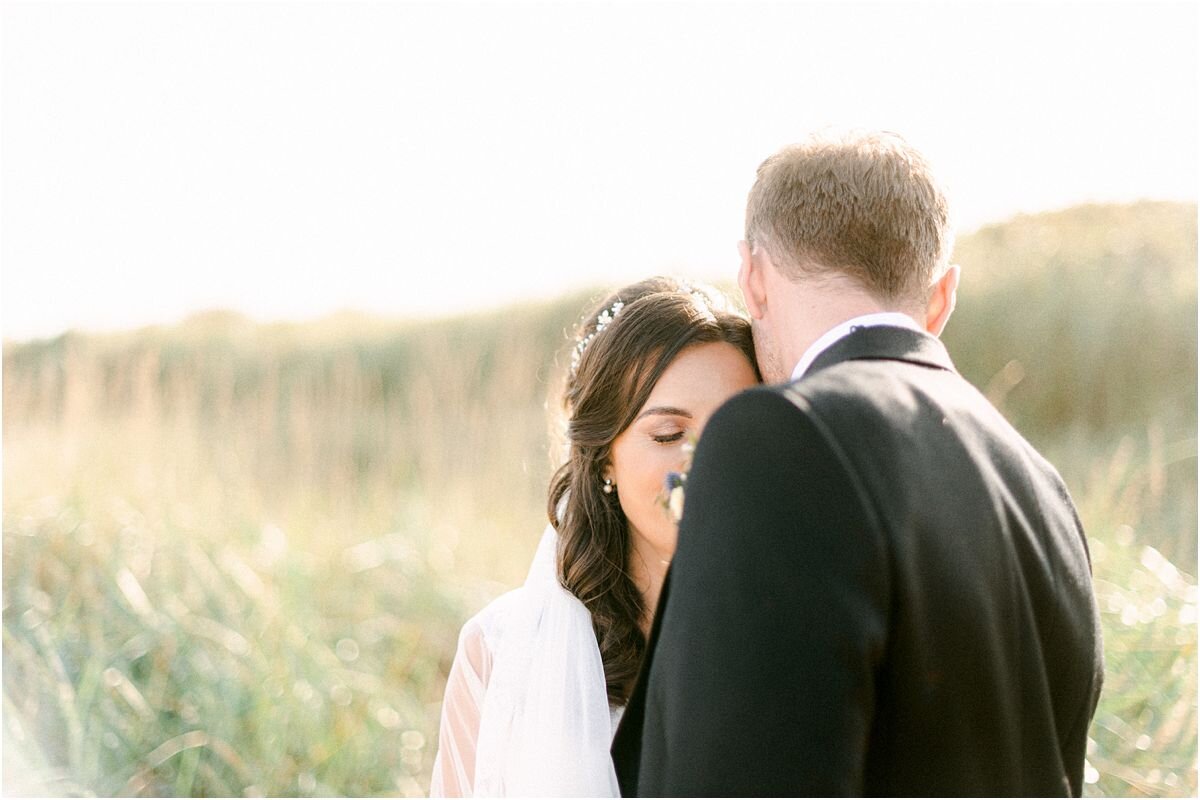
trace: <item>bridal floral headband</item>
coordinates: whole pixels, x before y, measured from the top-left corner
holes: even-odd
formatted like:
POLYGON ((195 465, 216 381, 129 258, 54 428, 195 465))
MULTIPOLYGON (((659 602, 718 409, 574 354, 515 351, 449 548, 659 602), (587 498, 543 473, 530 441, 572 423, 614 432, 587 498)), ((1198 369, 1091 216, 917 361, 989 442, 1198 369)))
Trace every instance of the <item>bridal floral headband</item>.
MULTIPOLYGON (((625 302, 619 299, 609 307, 603 310, 598 316, 592 332, 577 341, 572 355, 571 372, 572 376, 576 374, 584 352, 593 339, 603 330, 613 322, 625 306, 625 302)), ((681 281, 681 288, 691 295, 692 302, 698 313, 711 319, 715 319, 712 308, 713 300, 702 288, 687 281, 681 281)))
POLYGON ((573 352, 571 370, 572 376, 576 373, 583 354, 590 342, 606 327, 613 322, 625 305, 624 301, 618 300, 611 306, 602 311, 598 317, 593 331, 585 337, 578 341, 573 352))

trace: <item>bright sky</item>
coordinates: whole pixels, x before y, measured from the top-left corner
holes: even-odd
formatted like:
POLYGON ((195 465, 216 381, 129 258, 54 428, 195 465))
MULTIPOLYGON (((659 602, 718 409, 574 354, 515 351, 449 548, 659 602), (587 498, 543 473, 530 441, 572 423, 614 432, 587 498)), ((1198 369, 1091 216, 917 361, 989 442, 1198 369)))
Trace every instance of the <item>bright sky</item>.
POLYGON ((438 314, 557 294, 577 286, 617 284, 667 270, 708 279, 733 277, 745 196, 761 159, 814 129, 832 125, 884 128, 899 132, 929 156, 950 188, 962 232, 1022 212, 1144 197, 1195 200, 1197 185, 1197 13, 1195 4, 777 4, 613 3, 499 4, 131 3, 6 3, 3 8, 0 102, 2 328, 5 339, 173 321, 199 309, 233 308, 260 319, 308 318, 347 308, 392 315, 438 314))

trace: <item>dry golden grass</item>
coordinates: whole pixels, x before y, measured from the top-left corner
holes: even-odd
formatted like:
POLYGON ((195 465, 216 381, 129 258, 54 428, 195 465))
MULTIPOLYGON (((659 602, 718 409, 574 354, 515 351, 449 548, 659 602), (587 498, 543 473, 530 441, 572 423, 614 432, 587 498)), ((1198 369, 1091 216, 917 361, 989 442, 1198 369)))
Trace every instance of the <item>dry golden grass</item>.
MULTIPOLYGON (((544 491, 551 468, 549 414, 570 330, 587 297, 417 326, 346 315, 308 325, 254 325, 232 314, 204 314, 172 328, 4 345, 4 791, 152 795, 423 794, 428 787, 442 687, 461 621, 490 598, 519 581, 544 522, 544 491)), ((968 278, 946 341, 960 369, 991 396, 1060 468, 1076 498, 1091 540, 1106 641, 1108 678, 1089 753, 1090 795, 1196 794, 1196 261, 1194 205, 1141 204, 1021 218, 963 239, 958 254, 968 278)))

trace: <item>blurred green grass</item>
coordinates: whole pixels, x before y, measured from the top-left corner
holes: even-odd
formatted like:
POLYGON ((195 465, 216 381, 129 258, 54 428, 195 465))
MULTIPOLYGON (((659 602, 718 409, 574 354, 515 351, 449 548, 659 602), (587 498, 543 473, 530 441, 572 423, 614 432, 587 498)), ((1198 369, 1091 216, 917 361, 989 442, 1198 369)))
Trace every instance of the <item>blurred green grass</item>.
MULTIPOLYGON (((544 492, 552 465, 554 397, 569 350, 568 333, 591 294, 414 325, 348 314, 305 325, 257 325, 230 313, 203 313, 178 326, 107 335, 75 335, 4 345, 3 671, 5 793, 192 795, 424 794, 435 749, 441 692, 461 621, 489 599, 519 581, 544 523, 544 492)), ((961 238, 955 255, 965 272, 959 307, 945 338, 956 362, 1064 473, 1089 533, 1106 642, 1107 682, 1089 745, 1088 794, 1178 796, 1196 794, 1196 206, 1140 202, 1125 206, 1088 206, 1014 219, 961 238)))

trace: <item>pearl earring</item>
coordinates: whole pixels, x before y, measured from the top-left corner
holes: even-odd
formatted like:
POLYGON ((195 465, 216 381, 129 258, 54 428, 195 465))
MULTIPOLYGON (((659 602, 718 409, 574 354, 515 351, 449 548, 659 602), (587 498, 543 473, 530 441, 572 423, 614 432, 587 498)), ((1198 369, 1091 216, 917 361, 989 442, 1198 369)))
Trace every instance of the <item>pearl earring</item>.
POLYGON ((615 488, 615 487, 610 478, 604 478, 604 484, 601 490, 606 494, 612 494, 615 488))

